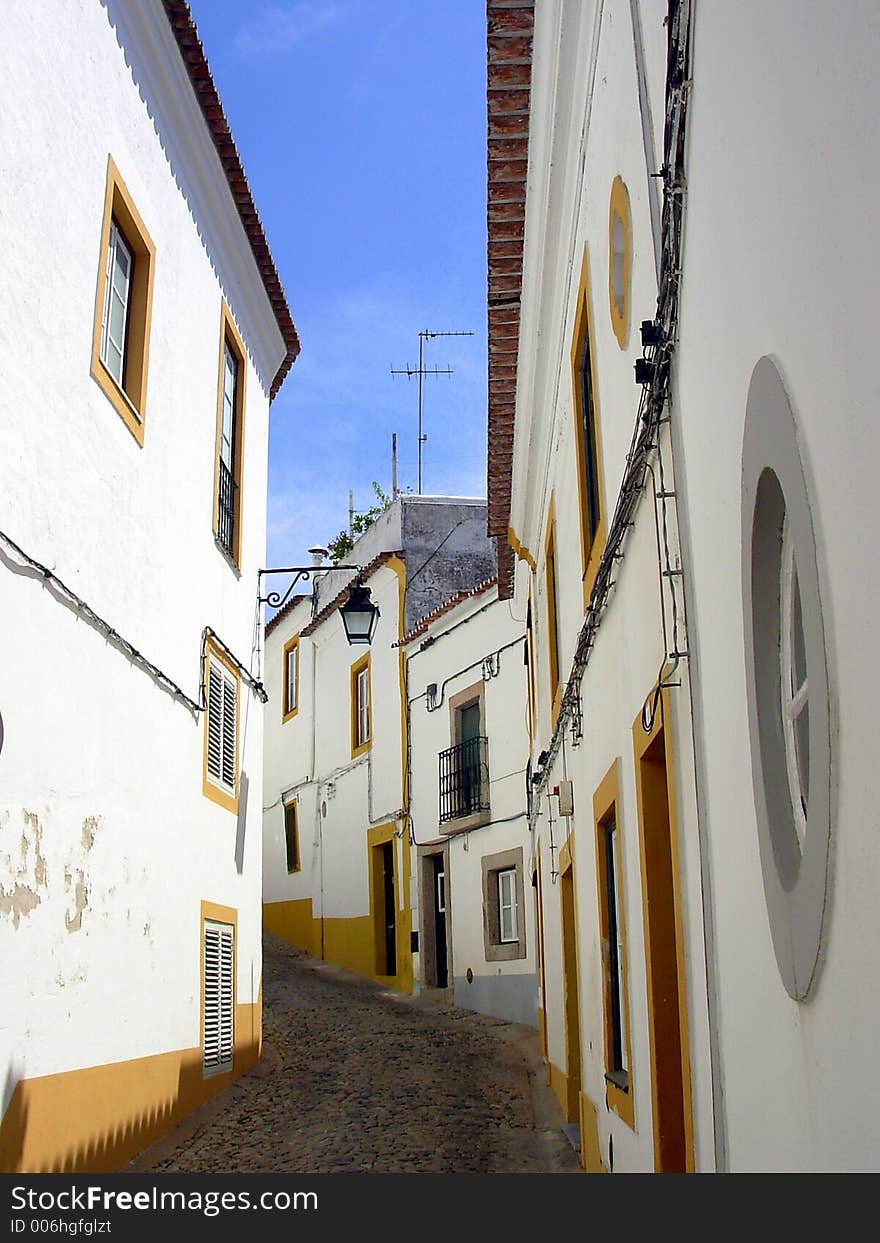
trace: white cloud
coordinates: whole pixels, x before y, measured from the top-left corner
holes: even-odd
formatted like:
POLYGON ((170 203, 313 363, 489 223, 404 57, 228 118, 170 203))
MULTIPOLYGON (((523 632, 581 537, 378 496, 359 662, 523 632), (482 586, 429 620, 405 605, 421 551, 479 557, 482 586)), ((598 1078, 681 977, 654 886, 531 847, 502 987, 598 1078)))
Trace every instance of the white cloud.
POLYGON ((239 29, 235 42, 240 51, 253 54, 286 52, 301 44, 313 33, 339 23, 345 15, 346 7, 329 0, 304 0, 295 4, 263 6, 250 22, 239 29))

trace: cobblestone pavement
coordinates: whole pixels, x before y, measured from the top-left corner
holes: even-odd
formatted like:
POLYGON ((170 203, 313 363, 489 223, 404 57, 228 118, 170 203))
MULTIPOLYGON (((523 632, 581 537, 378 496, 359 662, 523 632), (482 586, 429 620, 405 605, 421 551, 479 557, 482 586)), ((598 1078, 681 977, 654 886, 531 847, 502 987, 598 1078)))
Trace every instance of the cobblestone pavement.
POLYGON ((305 955, 268 934, 264 940, 263 1013, 263 1057, 261 1062, 126 1167, 126 1172, 183 1173, 335 1173, 339 1172, 500 1173, 579 1172, 577 1157, 562 1133, 563 1120, 540 1063, 537 1034, 531 1029, 451 1007, 425 996, 410 999, 305 955))

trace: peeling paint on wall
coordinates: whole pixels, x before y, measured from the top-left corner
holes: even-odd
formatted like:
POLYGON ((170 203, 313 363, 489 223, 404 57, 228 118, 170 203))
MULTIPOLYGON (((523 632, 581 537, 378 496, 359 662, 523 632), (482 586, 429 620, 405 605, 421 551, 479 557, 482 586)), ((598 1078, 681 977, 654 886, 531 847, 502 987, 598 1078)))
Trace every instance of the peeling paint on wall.
POLYGON ((80 930, 82 925, 82 915, 88 905, 88 887, 85 880, 85 875, 82 870, 78 870, 76 876, 76 882, 74 894, 75 909, 73 914, 65 913, 65 925, 68 932, 75 932, 80 930))
MULTIPOLYGON (((36 814, 23 809, 24 828, 19 839, 17 852, 12 850, 0 852, 0 915, 9 915, 16 930, 19 926, 22 918, 30 914, 42 901, 47 885, 47 867, 42 851, 42 827, 36 814)), ((7 836, 12 837, 8 812, 0 818, 0 844, 7 836)))

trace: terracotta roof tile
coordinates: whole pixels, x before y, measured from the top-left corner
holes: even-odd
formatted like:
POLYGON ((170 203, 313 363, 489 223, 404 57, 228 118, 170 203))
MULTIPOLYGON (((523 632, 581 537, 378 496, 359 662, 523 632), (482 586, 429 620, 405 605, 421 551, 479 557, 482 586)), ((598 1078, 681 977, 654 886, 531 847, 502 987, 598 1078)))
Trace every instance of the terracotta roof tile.
POLYGON ((186 0, 162 0, 164 9, 220 160, 256 261, 286 349, 285 355, 270 385, 270 400, 275 396, 300 350, 300 342, 289 308, 251 193, 247 180, 186 0))

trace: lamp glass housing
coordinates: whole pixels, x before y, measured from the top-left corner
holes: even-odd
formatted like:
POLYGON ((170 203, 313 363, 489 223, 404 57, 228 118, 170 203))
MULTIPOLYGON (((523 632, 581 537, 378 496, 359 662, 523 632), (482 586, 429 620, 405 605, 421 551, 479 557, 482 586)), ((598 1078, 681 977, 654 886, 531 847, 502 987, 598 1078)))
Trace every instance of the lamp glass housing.
POLYGON ((379 609, 371 600, 370 589, 357 582, 350 590, 348 599, 340 610, 348 644, 371 644, 379 616, 379 609))

